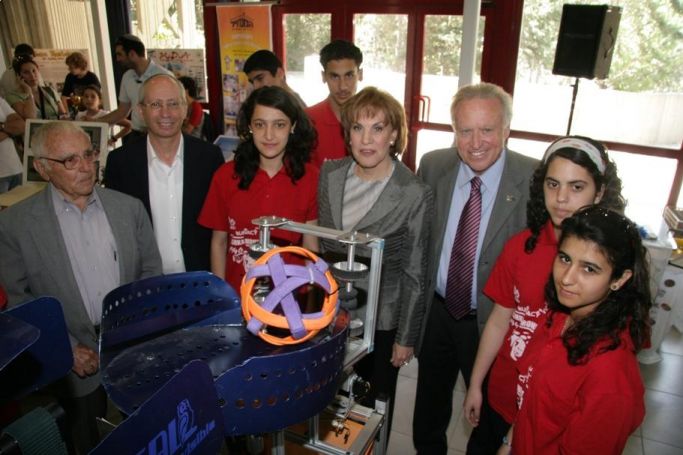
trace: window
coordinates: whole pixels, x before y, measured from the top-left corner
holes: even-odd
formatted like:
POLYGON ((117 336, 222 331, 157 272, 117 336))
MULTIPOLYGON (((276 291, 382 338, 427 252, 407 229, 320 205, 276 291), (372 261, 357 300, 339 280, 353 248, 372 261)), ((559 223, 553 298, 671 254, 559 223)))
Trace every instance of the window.
POLYGON ((205 47, 204 25, 203 18, 203 0, 167 0, 163 1, 147 0, 130 0, 130 14, 133 34, 141 38, 148 48, 189 48, 196 49, 205 47))
POLYGON ((355 44, 363 51, 363 80, 359 84, 358 90, 368 86, 379 87, 386 91, 403 104, 405 93, 407 35, 408 19, 407 15, 375 14, 355 14, 354 19, 354 30, 355 44))
MULTIPOLYGON (((458 88, 458 77, 460 66, 460 53, 462 38, 462 27, 463 17, 452 15, 426 15, 424 26, 424 50, 423 73, 421 85, 421 94, 427 104, 422 120, 434 123, 451 124, 450 107, 452 99, 458 88)), ((478 25, 477 56, 475 70, 476 77, 474 82, 478 82, 481 72, 481 58, 482 54, 485 20, 482 16, 478 25)))
POLYGON ((331 14, 284 14, 284 23, 285 47, 287 81, 291 88, 299 94, 308 106, 318 103, 328 96, 327 87, 322 82, 318 51, 325 45, 330 42, 330 34, 331 14))
MULTIPOLYGON (((623 196, 628 200, 627 215, 657 232, 661 223, 661 214, 674 181, 677 160, 649 155, 665 149, 678 150, 683 139, 683 129, 680 125, 683 118, 683 41, 679 38, 683 30, 683 13, 667 1, 617 0, 614 4, 623 8, 614 53, 608 78, 603 80, 580 79, 570 134, 586 135, 597 140, 636 145, 637 154, 610 149, 610 155, 615 162, 624 186, 623 196)), ((566 134, 572 98, 574 78, 552 75, 552 69, 564 1, 557 0, 545 1, 533 0, 524 2, 524 15, 515 87, 513 130, 560 136, 566 134)), ((530 143, 510 140, 511 149, 521 151, 530 143)), ((573 4, 603 4, 605 1, 575 0, 573 4)), ((540 157, 547 140, 531 147, 540 150, 536 156, 540 157)))

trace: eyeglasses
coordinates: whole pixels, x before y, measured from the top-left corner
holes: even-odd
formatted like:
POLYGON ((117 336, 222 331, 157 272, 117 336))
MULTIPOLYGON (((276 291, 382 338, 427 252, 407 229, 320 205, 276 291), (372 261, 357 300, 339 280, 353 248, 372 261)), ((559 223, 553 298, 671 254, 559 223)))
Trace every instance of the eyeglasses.
POLYGON ((175 100, 170 100, 165 103, 159 100, 158 100, 147 103, 139 103, 142 105, 148 107, 154 111, 158 111, 165 107, 170 110, 179 110, 182 105, 181 101, 175 100))
POLYGON ((46 157, 40 157, 40 159, 56 162, 61 164, 68 170, 72 170, 76 168, 81 164, 81 160, 85 160, 87 163, 91 163, 96 160, 100 154, 100 150, 88 149, 82 154, 84 155, 73 154, 69 156, 64 159, 57 159, 46 157))

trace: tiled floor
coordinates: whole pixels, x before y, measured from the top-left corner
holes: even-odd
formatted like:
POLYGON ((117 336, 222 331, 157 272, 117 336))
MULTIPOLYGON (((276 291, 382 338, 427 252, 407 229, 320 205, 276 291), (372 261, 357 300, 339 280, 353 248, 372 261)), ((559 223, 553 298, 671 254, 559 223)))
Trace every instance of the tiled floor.
MULTIPOLYGON (((629 440, 624 452, 625 455, 683 455, 683 335, 673 328, 664 341, 661 348, 662 361, 652 365, 641 365, 641 371, 646 390, 646 416, 643 424, 629 440)), ((412 416, 417 374, 417 361, 413 360, 410 364, 402 368, 399 376, 393 425, 387 455, 411 455, 415 453, 412 443, 412 416)), ((462 403, 464 399, 464 385, 461 377, 456 386, 453 405, 454 413, 448 431, 449 455, 465 453, 466 444, 471 428, 462 415, 462 403)))

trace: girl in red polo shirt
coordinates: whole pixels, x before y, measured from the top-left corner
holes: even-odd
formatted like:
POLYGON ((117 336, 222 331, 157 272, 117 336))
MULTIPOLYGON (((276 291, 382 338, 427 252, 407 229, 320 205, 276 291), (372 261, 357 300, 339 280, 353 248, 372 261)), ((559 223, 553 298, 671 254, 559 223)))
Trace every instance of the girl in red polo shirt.
POLYGON ((621 454, 629 436, 642 422, 644 417, 644 389, 639 370, 636 354, 649 338, 649 310, 651 303, 646 253, 635 225, 621 214, 602 208, 593 206, 577 213, 563 222, 559 250, 553 264, 553 274, 546 287, 546 297, 550 311, 539 327, 520 362, 517 386, 520 410, 500 452, 520 454, 621 454))
POLYGON ((547 308, 544 298, 544 287, 550 273, 562 221, 584 206, 595 204, 623 210, 624 202, 621 196, 621 183, 614 164, 609 160, 605 147, 592 139, 576 136, 559 138, 549 146, 531 181, 529 201, 527 207, 527 229, 512 237, 506 244, 487 281, 484 292, 495 304, 483 331, 464 404, 465 415, 474 427, 468 443, 467 454, 494 454, 517 413, 515 386, 517 371, 516 364, 523 353, 547 308))
MULTIPOLYGON (((253 92, 241 107, 237 120, 237 129, 241 142, 236 151, 234 160, 223 165, 215 174, 198 220, 201 225, 213 229, 211 245, 211 271, 225 280, 238 291, 246 269, 250 265, 249 246, 258 240, 258 227, 251 223, 257 217, 274 215, 298 222, 315 223, 317 219, 317 197, 318 169, 309 163, 311 149, 316 140, 316 133, 303 109, 294 97, 283 89, 274 86, 261 88, 253 92)), ((302 243, 302 234, 275 229, 271 233, 271 240, 281 246, 302 243)), ((303 247, 317 251, 317 240, 313 237, 303 236, 303 247)))

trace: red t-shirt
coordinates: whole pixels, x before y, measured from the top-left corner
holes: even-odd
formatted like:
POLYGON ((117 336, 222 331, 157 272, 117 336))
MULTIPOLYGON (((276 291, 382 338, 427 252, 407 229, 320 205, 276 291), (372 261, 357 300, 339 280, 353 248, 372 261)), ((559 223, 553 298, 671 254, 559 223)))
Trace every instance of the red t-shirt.
MULTIPOLYGON (((199 224, 211 229, 228 232, 228 239, 225 275, 228 282, 238 293, 246 268, 251 263, 248 253, 250 245, 258 240, 258 227, 250 222, 255 218, 272 215, 286 218, 298 222, 305 222, 317 219, 317 201, 318 169, 307 163, 304 176, 293 184, 284 167, 272 178, 259 168, 248 190, 238 189, 238 180, 235 175, 233 160, 221 166, 214 174, 211 185, 198 220, 199 224)), ((271 241, 281 246, 301 243, 302 235, 289 231, 274 229, 271 233, 271 241)))
POLYGON ((513 422, 517 412, 515 385, 517 374, 517 363, 538 325, 539 321, 547 311, 544 293, 545 286, 552 269, 552 264, 557 252, 557 245, 552 224, 549 220, 541 231, 534 249, 529 255, 524 250, 525 243, 532 233, 527 229, 513 236, 506 244, 496 262, 483 291, 490 299, 504 307, 513 309, 509 328, 489 374, 488 389, 488 400, 491 407, 509 423, 513 422))
POLYGON ((544 318, 518 365, 520 370, 517 387, 522 401, 512 437, 512 452, 518 454, 621 454, 629 436, 642 422, 645 414, 644 399, 644 389, 633 345, 627 330, 621 333, 621 345, 616 349, 596 355, 603 343, 596 343, 587 362, 581 365, 569 365, 567 358, 567 352, 562 342, 561 333, 567 318, 566 314, 554 313, 552 327, 546 327, 544 318))
POLYGON ((190 106, 188 115, 187 122, 197 128, 201 123, 203 116, 203 110, 201 105, 198 101, 193 101, 190 106))
POLYGON ((3 287, 0 284, 0 311, 4 310, 7 305, 7 296, 5 292, 3 287))
POLYGON ((309 117, 315 126, 318 136, 318 144, 312 151, 312 157, 311 161, 319 168, 325 160, 345 158, 347 154, 342 125, 335 115, 330 105, 329 99, 326 99, 321 102, 313 106, 309 107, 306 111, 309 117))

